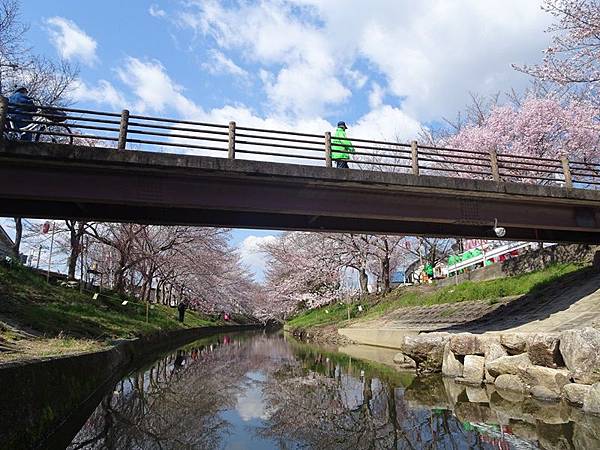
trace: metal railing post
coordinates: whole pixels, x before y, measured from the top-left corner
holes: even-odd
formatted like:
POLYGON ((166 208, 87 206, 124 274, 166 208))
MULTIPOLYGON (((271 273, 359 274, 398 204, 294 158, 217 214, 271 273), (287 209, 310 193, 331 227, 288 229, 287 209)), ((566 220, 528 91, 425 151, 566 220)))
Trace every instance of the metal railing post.
POLYGON ((496 149, 493 149, 489 151, 490 162, 491 164, 491 171, 492 177, 494 181, 499 182, 500 180, 498 161, 496 149))
POLYGON ((229 124, 228 145, 228 158, 231 159, 235 159, 235 140, 236 122, 234 121, 230 121, 229 124))
POLYGON ((325 132, 325 149, 326 167, 332 168, 331 142, 331 132, 325 132))
POLYGON ((412 171, 413 175, 419 175, 418 153, 418 146, 417 141, 412 141, 411 144, 411 153, 412 167, 412 171))
POLYGON ((8 102, 7 98, 1 95, 0 96, 0 141, 1 143, 4 139, 4 132, 6 125, 8 109, 8 102))
POLYGON ((120 126, 118 144, 117 146, 118 150, 123 150, 126 148, 128 128, 129 116, 129 112, 127 109, 123 109, 121 115, 120 126))
POLYGON ((567 188, 573 188, 572 175, 570 170, 569 161, 568 157, 566 155, 562 155, 561 157, 561 161, 563 170, 565 186, 567 188))

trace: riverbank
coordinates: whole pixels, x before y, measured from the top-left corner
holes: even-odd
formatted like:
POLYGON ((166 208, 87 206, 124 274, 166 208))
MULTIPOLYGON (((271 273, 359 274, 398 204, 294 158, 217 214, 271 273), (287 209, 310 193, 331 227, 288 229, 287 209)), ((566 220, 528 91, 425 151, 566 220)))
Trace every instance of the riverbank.
POLYGON ((0 385, 11 387, 2 391, 0 398, 4 406, 0 411, 0 433, 0 449, 27 448, 66 448, 65 436, 73 435, 83 424, 77 417, 87 417, 110 388, 127 373, 154 359, 161 352, 171 350, 204 337, 213 336, 219 333, 228 333, 256 329, 258 325, 246 325, 234 326, 228 325, 172 330, 149 333, 138 338, 119 342, 111 348, 89 353, 52 357, 34 361, 13 361, 0 366, 0 385))
POLYGON ((53 356, 102 350, 108 348, 114 340, 135 338, 159 332, 218 325, 223 323, 189 310, 185 313, 185 324, 177 321, 177 309, 158 304, 148 305, 133 298, 120 296, 108 291, 97 295, 75 289, 47 284, 45 278, 25 267, 19 266, 8 267, 0 265, 0 364, 11 361, 45 358, 53 356))
MULTIPOLYGON (((538 304, 540 298, 547 296, 548 292, 564 291, 570 286, 580 286, 581 282, 590 278, 593 269, 581 263, 557 263, 533 272, 485 281, 465 281, 452 285, 439 286, 435 284, 427 285, 400 287, 383 297, 370 296, 351 303, 338 303, 317 308, 300 314, 286 323, 285 329, 299 338, 307 337, 314 342, 338 344, 359 339, 358 330, 402 330, 414 334, 424 331, 454 327, 464 323, 476 321, 500 311, 511 305, 538 304), (346 333, 340 338, 335 337, 333 330, 355 330, 355 333, 346 333)), ((372 345, 395 346, 387 342, 379 342, 375 341, 361 342, 372 345)))

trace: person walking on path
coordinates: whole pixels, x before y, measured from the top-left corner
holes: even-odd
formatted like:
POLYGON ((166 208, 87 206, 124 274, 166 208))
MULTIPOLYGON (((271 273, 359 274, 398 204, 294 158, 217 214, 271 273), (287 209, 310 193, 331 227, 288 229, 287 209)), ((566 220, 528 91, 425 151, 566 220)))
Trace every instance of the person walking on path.
POLYGON ((179 313, 179 320, 182 324, 184 321, 184 317, 185 311, 187 308, 187 304, 185 301, 181 301, 183 302, 180 302, 177 308, 179 313))
POLYGON ((337 168, 349 168, 348 162, 350 159, 350 153, 356 152, 350 140, 347 139, 346 132, 347 127, 344 121, 338 122, 335 134, 331 141, 332 158, 336 163, 337 168))

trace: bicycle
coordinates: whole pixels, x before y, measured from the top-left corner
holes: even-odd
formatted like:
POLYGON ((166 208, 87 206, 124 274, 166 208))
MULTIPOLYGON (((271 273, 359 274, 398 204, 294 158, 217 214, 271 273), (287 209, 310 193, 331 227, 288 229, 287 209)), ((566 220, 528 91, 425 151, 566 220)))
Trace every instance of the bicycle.
POLYGON ((45 108, 37 106, 37 110, 31 115, 31 122, 25 126, 20 128, 16 126, 14 119, 8 115, 4 132, 4 139, 18 141, 23 140, 25 134, 29 133, 32 137, 31 141, 36 142, 41 142, 65 144, 73 144, 73 134, 71 130, 67 125, 63 123, 67 117, 63 112, 57 109, 50 107, 45 108))

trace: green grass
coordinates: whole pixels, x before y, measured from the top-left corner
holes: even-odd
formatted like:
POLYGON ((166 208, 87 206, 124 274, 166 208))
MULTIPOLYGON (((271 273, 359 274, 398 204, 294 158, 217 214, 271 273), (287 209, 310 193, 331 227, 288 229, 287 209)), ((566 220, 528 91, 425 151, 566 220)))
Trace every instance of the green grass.
MULTIPOLYGON (((569 277, 576 272, 589 270, 580 265, 571 263, 552 265, 543 270, 495 280, 483 281, 466 281, 458 284, 445 287, 432 292, 425 293, 418 287, 399 288, 382 298, 378 302, 364 301, 360 303, 363 307, 363 312, 358 312, 358 302, 350 305, 352 319, 367 320, 375 319, 393 310, 405 307, 416 306, 422 306, 480 300, 495 303, 506 297, 526 295, 535 295, 544 289, 569 277)), ((347 305, 335 304, 300 313, 286 323, 286 328, 290 329, 315 327, 335 324, 341 326, 347 325, 347 305)))
MULTIPOLYGON (((63 339, 70 337, 86 339, 103 340, 115 338, 131 338, 155 331, 213 325, 218 324, 207 317, 188 310, 185 316, 185 325, 177 322, 177 309, 155 304, 149 311, 148 323, 146 321, 146 304, 131 298, 120 297, 112 293, 103 293, 95 300, 92 293, 81 293, 77 290, 63 287, 48 285, 43 277, 23 267, 7 268, 0 265, 0 320, 18 330, 51 338, 59 337, 63 339), (128 300, 127 305, 121 305, 124 299, 128 300)), ((15 341, 14 331, 7 327, 0 327, 0 337, 7 341, 15 341)), ((64 346, 70 341, 64 341, 64 346)))

